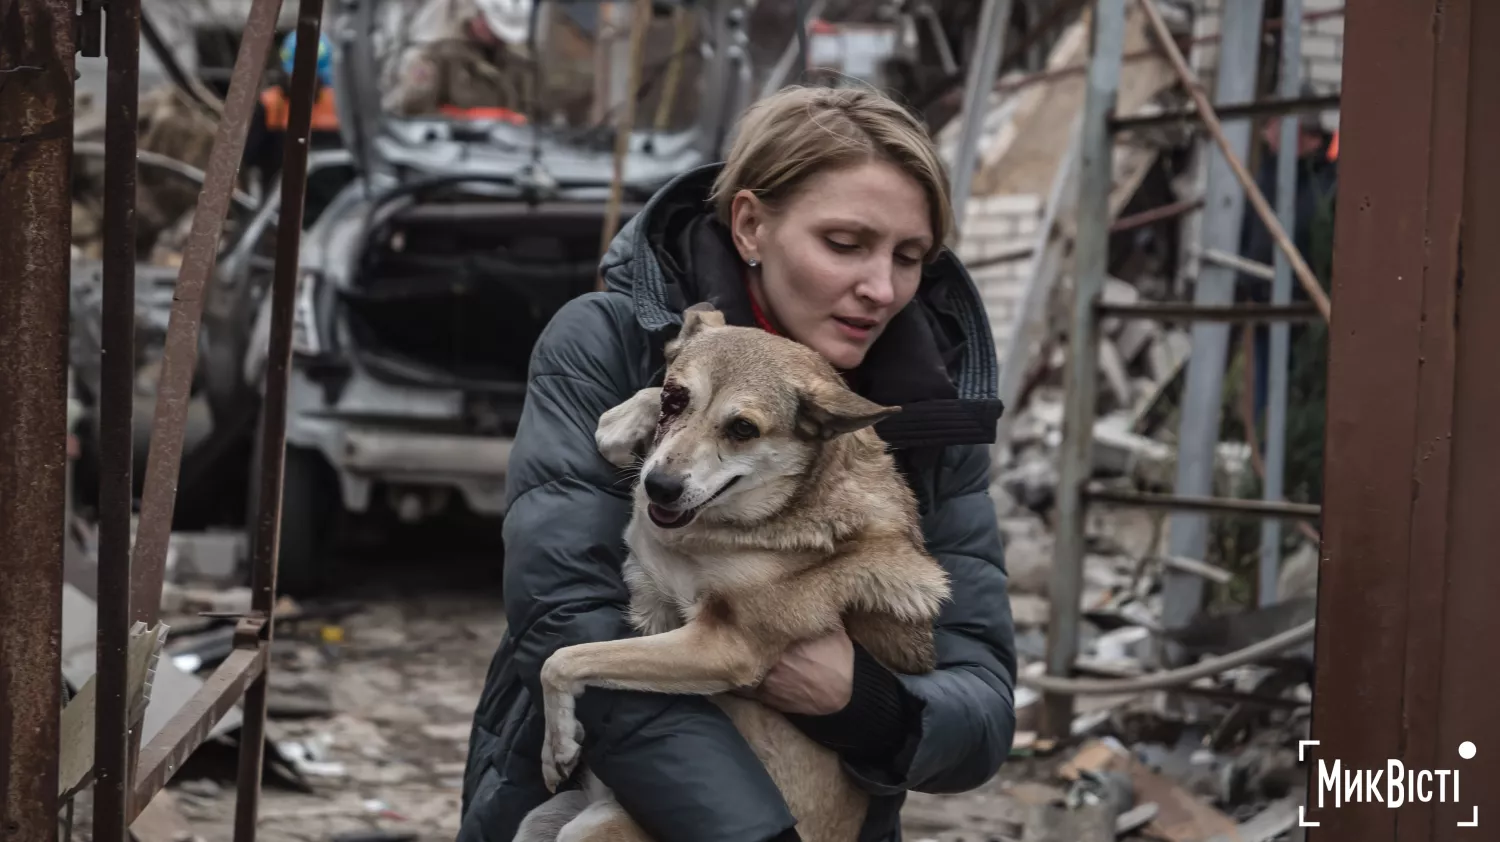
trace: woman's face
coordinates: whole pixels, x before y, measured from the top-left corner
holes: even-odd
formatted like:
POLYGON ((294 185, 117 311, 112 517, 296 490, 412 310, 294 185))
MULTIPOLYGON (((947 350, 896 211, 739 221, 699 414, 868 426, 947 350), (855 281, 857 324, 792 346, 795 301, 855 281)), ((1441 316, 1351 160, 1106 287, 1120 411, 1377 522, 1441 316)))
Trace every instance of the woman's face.
POLYGON ((751 274, 751 289, 772 323, 788 337, 814 349, 842 371, 856 368, 890 321, 915 295, 921 278, 923 258, 933 243, 928 200, 919 182, 893 164, 874 159, 867 163, 814 175, 791 200, 774 212, 746 190, 736 196, 732 206, 733 233, 741 258, 761 263, 751 274))

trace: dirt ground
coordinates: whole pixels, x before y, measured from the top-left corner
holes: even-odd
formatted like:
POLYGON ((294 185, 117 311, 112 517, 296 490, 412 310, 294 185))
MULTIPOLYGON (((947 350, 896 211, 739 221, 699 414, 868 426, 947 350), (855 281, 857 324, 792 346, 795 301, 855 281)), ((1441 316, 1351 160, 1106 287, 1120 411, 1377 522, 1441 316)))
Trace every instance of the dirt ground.
MULTIPOLYGON (((306 753, 302 776, 314 791, 301 793, 271 774, 263 788, 258 838, 264 842, 330 842, 342 834, 378 830, 411 842, 452 842, 458 826, 462 774, 472 713, 490 660, 504 629, 498 555, 472 549, 457 557, 422 561, 419 548, 394 548, 381 558, 346 561, 348 588, 335 596, 357 606, 357 611, 340 619, 283 627, 274 656, 273 711, 312 707, 330 709, 333 714, 273 719, 271 736, 286 754, 306 753)), ((983 842, 1007 802, 1002 781, 1025 771, 1018 766, 975 793, 951 797, 913 795, 904 814, 907 841, 983 842)), ((189 832, 205 842, 231 842, 234 810, 232 749, 224 748, 179 775, 169 790, 189 832)))

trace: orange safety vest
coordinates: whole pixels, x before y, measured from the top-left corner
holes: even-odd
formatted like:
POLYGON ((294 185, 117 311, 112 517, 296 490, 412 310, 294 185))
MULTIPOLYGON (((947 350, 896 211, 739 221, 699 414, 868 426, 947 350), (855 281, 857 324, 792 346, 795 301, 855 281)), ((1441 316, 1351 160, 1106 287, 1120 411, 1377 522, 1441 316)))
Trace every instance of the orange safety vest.
MULTIPOLYGON (((282 87, 276 85, 261 92, 260 100, 266 112, 266 127, 274 131, 285 131, 289 125, 290 103, 282 87)), ((332 88, 324 86, 319 90, 313 106, 311 127, 312 131, 338 131, 339 125, 332 88)))
POLYGON ((1336 130, 1328 148, 1327 157, 1330 162, 1334 162, 1338 160, 1339 152, 1339 132, 1336 130))

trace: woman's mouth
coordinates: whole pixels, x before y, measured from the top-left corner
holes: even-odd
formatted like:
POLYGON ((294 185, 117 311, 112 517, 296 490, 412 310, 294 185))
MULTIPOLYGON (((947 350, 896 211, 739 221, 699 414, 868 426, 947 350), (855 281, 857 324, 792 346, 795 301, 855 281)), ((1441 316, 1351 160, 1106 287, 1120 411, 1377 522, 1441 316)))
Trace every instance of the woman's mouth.
POLYGON ((833 316, 833 319, 845 336, 856 341, 864 341, 868 340, 874 329, 879 324, 878 320, 862 318, 833 316))

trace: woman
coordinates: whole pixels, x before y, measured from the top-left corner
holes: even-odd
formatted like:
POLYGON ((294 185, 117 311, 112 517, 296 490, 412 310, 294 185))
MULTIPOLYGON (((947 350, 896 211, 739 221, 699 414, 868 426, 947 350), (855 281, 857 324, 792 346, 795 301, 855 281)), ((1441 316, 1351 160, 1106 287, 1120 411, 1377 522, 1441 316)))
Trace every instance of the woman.
MULTIPOLYGON (((687 173, 662 189, 616 238, 602 265, 608 290, 571 301, 555 316, 533 352, 526 406, 511 458, 505 528, 507 630, 478 707, 465 783, 461 842, 510 841, 522 816, 549 797, 541 778, 538 674, 545 657, 564 645, 628 636, 622 533, 631 514, 628 483, 594 449, 598 416, 661 377, 663 344, 675 334, 683 308, 704 300, 714 302, 730 322, 782 333, 824 354, 867 398, 904 409, 879 427, 921 502, 928 548, 952 576, 954 598, 937 625, 938 670, 925 676, 896 676, 839 634, 793 647, 754 693, 846 759, 845 767, 873 796, 864 839, 897 839, 904 791, 951 792, 975 788, 997 772, 1013 738, 1013 634, 997 519, 988 491, 989 449, 999 411, 993 343, 976 289, 943 242, 952 226, 943 168, 923 128, 893 102, 868 90, 791 88, 760 102, 747 112, 727 162, 687 173)), ((591 689, 579 699, 578 715, 587 735, 584 760, 657 842, 762 842, 797 838, 792 817, 766 772, 726 717, 707 699, 591 689)))

